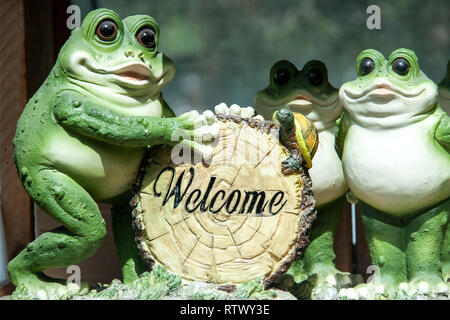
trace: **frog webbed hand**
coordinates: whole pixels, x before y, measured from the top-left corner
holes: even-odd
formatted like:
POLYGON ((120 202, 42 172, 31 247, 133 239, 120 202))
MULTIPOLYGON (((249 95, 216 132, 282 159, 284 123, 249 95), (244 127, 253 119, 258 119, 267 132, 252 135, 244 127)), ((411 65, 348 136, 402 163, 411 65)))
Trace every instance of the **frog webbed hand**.
MULTIPOLYGON (((195 111, 173 118, 162 118, 146 116, 125 116, 106 107, 92 102, 76 92, 66 91, 58 95, 53 106, 53 113, 56 120, 60 125, 79 134, 115 145, 126 145, 130 147, 140 147, 161 144, 175 145, 179 142, 181 137, 185 144, 200 135, 203 137, 202 141, 209 141, 215 134, 214 123, 215 119, 212 112, 202 115, 195 111), (176 132, 182 132, 182 135, 177 135, 176 132)), ((191 142, 190 146, 202 153, 205 152, 201 144, 191 142)))
POLYGON ((202 156, 202 159, 206 160, 210 158, 212 151, 212 146, 217 140, 219 133, 219 129, 216 117, 212 111, 208 110, 200 114, 195 110, 183 114, 176 118, 179 121, 183 124, 182 128, 178 128, 172 132, 171 140, 168 144, 172 146, 178 145, 180 148, 174 149, 177 153, 181 147, 181 149, 187 148, 194 151, 202 156))
POLYGON ((435 136, 438 143, 449 153, 450 153, 450 117, 447 116, 445 112, 442 112, 442 116, 438 126, 436 129, 435 136))

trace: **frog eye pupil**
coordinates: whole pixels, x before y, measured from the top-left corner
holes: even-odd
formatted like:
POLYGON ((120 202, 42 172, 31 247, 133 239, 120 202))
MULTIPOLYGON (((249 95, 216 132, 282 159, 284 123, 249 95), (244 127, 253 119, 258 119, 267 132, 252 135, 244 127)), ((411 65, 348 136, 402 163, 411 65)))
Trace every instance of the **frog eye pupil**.
POLYGON ((366 75, 372 72, 375 66, 375 64, 373 60, 369 58, 365 58, 361 60, 359 70, 361 75, 366 75))
POLYGON ((392 67, 394 71, 395 72, 400 75, 404 75, 408 74, 410 68, 410 64, 409 63, 406 59, 402 58, 398 58, 393 62, 392 67))
POLYGON ((140 44, 147 48, 151 48, 155 46, 155 40, 156 38, 154 30, 148 27, 145 27, 138 32, 137 37, 138 40, 140 44))
POLYGON ((309 71, 308 70, 307 76, 308 80, 312 85, 316 86, 320 86, 323 82, 324 79, 323 76, 322 72, 318 69, 315 68, 309 71))
POLYGON ((275 83, 281 86, 285 85, 290 82, 291 76, 290 71, 284 68, 280 68, 282 69, 278 69, 274 74, 273 79, 275 83))
POLYGON ((114 40, 117 34, 117 26, 113 21, 109 20, 102 20, 104 21, 100 22, 97 28, 96 33, 98 37, 102 40, 106 41, 110 41, 114 40))

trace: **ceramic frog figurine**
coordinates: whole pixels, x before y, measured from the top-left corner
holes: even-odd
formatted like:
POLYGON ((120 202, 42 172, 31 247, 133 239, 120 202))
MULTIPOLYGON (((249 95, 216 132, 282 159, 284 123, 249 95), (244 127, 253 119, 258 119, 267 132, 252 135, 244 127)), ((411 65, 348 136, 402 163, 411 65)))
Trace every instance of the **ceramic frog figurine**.
MULTIPOLYGON (((439 83, 439 98, 438 100, 439 104, 450 118, 450 59, 447 64, 447 70, 445 78, 439 83)), ((443 269, 444 279, 450 279, 450 221, 447 228, 447 230, 444 244, 444 248, 446 248, 443 253, 443 269)))
POLYGON ((343 108, 338 98, 338 90, 328 82, 328 75, 326 66, 320 61, 313 60, 306 63, 302 70, 298 70, 292 63, 284 60, 276 63, 272 66, 270 73, 270 83, 267 88, 257 93, 255 100, 255 110, 267 118, 271 118, 274 111, 285 106, 296 114, 302 114, 312 121, 317 129, 319 138, 319 143, 317 151, 312 162, 312 167, 309 171, 312 181, 312 189, 316 200, 317 218, 313 226, 310 243, 301 260, 294 262, 289 273, 293 274, 296 282, 302 281, 313 274, 317 275, 318 285, 326 282, 327 277, 342 273, 335 268, 334 262, 335 256, 333 249, 335 231, 340 218, 345 200, 345 194, 348 188, 343 175, 341 162, 335 150, 335 134, 337 130, 336 121, 342 114, 343 108))
POLYGON ((361 52, 356 61, 357 78, 342 85, 339 95, 346 111, 341 118, 336 141, 337 152, 342 156, 344 175, 352 192, 359 202, 372 262, 379 270, 370 283, 359 286, 358 290, 366 294, 398 294, 402 291, 431 294, 447 290, 443 277, 443 263, 448 257, 450 248, 444 240, 450 208, 450 120, 438 103, 438 88, 420 69, 417 57, 413 51, 406 49, 394 50, 387 60, 379 51, 369 49, 361 52))
POLYGON ((447 64, 447 72, 445 78, 440 82, 439 87, 439 103, 442 109, 446 112, 449 117, 450 115, 450 59, 447 64))
MULTIPOLYGON (((105 9, 99 9, 88 14, 80 29, 75 29, 61 50, 56 63, 45 82, 27 104, 18 122, 15 140, 15 160, 20 178, 26 190, 36 203, 63 226, 42 235, 30 244, 9 263, 8 269, 12 283, 17 287, 12 298, 59 298, 72 290, 77 291, 79 287, 67 287, 64 282, 49 278, 41 272, 46 269, 76 264, 92 255, 101 245, 106 233, 105 224, 95 201, 112 204, 114 234, 119 257, 123 270, 123 282, 131 282, 146 268, 139 258, 134 240, 129 202, 132 187, 147 146, 159 144, 177 144, 171 137, 179 128, 193 137, 194 122, 205 135, 210 127, 208 123, 212 112, 202 115, 192 112, 176 117, 162 97, 161 90, 174 76, 175 68, 171 60, 158 51, 159 31, 158 25, 152 17, 142 15, 130 16, 122 21, 115 12, 105 9)), ((200 152, 206 152, 205 146, 186 139, 181 141, 200 152)))

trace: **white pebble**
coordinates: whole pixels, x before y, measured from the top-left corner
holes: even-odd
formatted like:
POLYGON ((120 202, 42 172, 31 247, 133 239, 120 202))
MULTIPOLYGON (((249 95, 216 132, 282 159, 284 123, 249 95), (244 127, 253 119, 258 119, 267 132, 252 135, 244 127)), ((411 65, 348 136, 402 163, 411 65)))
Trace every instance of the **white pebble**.
POLYGON ((424 281, 423 281, 419 282, 419 283, 417 288, 420 293, 427 294, 430 292, 430 287, 428 283, 424 281))
POLYGON ((361 299, 368 299, 369 297, 369 292, 366 286, 363 286, 358 288, 358 294, 361 299))
POLYGON ((262 115, 258 115, 254 117, 253 118, 253 119, 258 120, 264 122, 262 121, 266 121, 265 120, 262 115))
POLYGON ((327 276, 326 279, 327 284, 334 287, 338 284, 337 283, 336 279, 334 275, 331 274, 327 276))
POLYGON ((215 113, 218 114, 223 114, 227 115, 229 114, 229 110, 227 105, 224 103, 220 103, 220 104, 215 106, 214 109, 215 113))
POLYGON ((436 287, 433 288, 433 293, 440 295, 442 294, 446 294, 449 288, 447 284, 443 283, 439 283, 436 287))
POLYGON ((375 284, 374 291, 375 295, 380 295, 384 293, 385 289, 383 285, 381 284, 377 284, 376 286, 375 284))
POLYGON ((358 298, 358 292, 353 288, 348 288, 347 291, 347 298, 353 300, 357 300, 358 298))
POLYGON ((242 108, 241 111, 241 117, 244 118, 250 118, 255 114, 255 110, 252 107, 248 106, 250 107, 242 108))
POLYGON ((232 104, 229 109, 230 116, 231 115, 240 116, 241 114, 241 110, 242 110, 240 106, 236 104, 232 104))
POLYGON ((409 283, 403 282, 398 285, 399 290, 401 290, 405 292, 407 292, 409 287, 408 284, 409 283))

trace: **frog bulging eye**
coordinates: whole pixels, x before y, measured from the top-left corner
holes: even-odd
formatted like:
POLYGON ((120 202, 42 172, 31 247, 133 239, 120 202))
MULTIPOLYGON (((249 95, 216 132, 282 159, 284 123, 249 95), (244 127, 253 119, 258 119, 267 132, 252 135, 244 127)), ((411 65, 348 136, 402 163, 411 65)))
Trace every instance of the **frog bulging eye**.
POLYGON ((291 78, 291 74, 288 69, 284 68, 281 68, 276 71, 273 76, 273 80, 277 85, 281 86, 285 85, 290 82, 291 78))
POLYGON ((155 32, 152 28, 148 27, 143 27, 145 28, 140 29, 137 34, 136 36, 139 43, 143 46, 147 48, 151 48, 155 47, 156 41, 156 37, 155 32))
POLYGON ((392 66, 393 71, 398 74, 403 76, 408 74, 410 67, 409 61, 403 58, 398 58, 393 61, 392 66))
POLYGON ((322 73, 319 69, 315 68, 314 68, 307 72, 307 76, 308 80, 312 85, 316 86, 320 86, 323 82, 324 78, 322 73))
POLYGON ((374 61, 370 58, 366 58, 368 57, 364 58, 360 61, 359 70, 360 74, 362 75, 366 75, 371 73, 374 69, 375 65, 374 61))
POLYGON ((98 25, 96 30, 96 34, 99 38, 100 39, 104 41, 112 41, 116 38, 117 34, 117 26, 113 21, 109 20, 102 20, 98 25))

